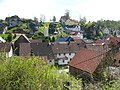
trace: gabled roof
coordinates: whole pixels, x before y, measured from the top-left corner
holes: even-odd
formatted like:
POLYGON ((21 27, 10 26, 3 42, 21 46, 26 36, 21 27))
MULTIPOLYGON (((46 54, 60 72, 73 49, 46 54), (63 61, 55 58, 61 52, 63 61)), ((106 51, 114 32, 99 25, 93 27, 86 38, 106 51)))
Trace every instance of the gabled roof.
POLYGON ((67 43, 69 42, 62 42, 64 43, 60 42, 62 43, 54 43, 52 46, 53 53, 56 54, 63 53, 61 54, 66 53, 77 53, 75 52, 79 51, 80 48, 83 48, 82 45, 81 45, 77 43, 73 42, 67 43))
POLYGON ((9 52, 10 51, 12 46, 11 43, 0 43, 0 52, 9 52))
POLYGON ((101 61, 102 57, 100 53, 96 51, 87 49, 80 49, 77 53, 69 63, 70 64, 68 65, 81 70, 89 73, 93 73, 97 68, 101 61))
POLYGON ((97 51, 103 54, 104 53, 108 52, 109 50, 109 49, 108 45, 103 43, 102 44, 98 44, 95 43, 91 44, 86 44, 86 48, 88 49, 97 51))
POLYGON ((14 44, 18 46, 19 43, 30 43, 29 39, 23 34, 21 34, 15 42, 14 44))
POLYGON ((117 45, 120 41, 120 37, 111 37, 110 40, 96 40, 95 43, 100 44, 104 43, 108 45, 112 44, 113 45, 117 45))
POLYGON ((38 56, 47 56, 48 59, 54 59, 54 57, 51 45, 47 42, 41 42, 37 43, 32 43, 30 44, 31 48, 31 53, 32 51, 33 55, 38 56))
POLYGON ((65 25, 78 25, 80 23, 76 20, 72 19, 67 19, 65 23, 65 25))

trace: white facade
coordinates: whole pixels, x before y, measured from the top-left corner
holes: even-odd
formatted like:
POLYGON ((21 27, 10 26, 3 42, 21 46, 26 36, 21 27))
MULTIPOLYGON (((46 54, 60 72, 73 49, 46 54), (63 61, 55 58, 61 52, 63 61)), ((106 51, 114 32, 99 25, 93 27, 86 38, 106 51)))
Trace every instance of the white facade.
POLYGON ((9 52, 6 52, 6 58, 11 57, 12 57, 13 53, 13 49, 11 45, 11 48, 9 52))
POLYGON ((75 56, 75 53, 61 53, 63 54, 59 53, 61 54, 57 54, 57 62, 55 62, 59 64, 57 65, 67 65, 70 60, 75 56))
POLYGON ((80 31, 81 29, 82 28, 78 25, 74 26, 76 27, 70 28, 66 27, 66 30, 75 31, 80 31))
POLYGON ((78 32, 77 36, 81 38, 79 39, 83 39, 83 33, 78 32))
POLYGON ((106 34, 110 34, 110 30, 109 32, 108 28, 104 28, 106 29, 103 29, 103 33, 106 34))
POLYGON ((47 37, 49 36, 49 31, 47 26, 44 31, 44 36, 47 37))

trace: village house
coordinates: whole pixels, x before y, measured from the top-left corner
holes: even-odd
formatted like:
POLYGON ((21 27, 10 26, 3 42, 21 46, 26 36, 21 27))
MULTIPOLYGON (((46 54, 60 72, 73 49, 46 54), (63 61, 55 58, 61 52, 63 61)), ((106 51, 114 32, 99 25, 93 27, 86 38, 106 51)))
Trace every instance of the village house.
POLYGON ((55 59, 51 45, 51 43, 45 42, 40 42, 42 43, 38 42, 40 43, 37 42, 36 43, 32 43, 30 44, 32 55, 38 56, 42 57, 40 56, 45 57, 46 57, 47 61, 46 60, 47 64, 54 65, 54 57, 55 59))
POLYGON ((105 34, 110 34, 110 30, 106 27, 102 29, 102 32, 105 34))
POLYGON ((112 37, 112 38, 109 39, 111 40, 97 40, 97 41, 93 43, 89 43, 89 44, 87 43, 84 49, 80 49, 77 53, 69 63, 68 66, 69 64, 69 70, 71 74, 77 77, 82 77, 84 79, 94 80, 98 80, 98 78, 102 77, 102 70, 106 68, 106 69, 108 68, 110 69, 106 71, 110 74, 114 68, 114 70, 119 70, 113 67, 115 63, 116 66, 119 66, 120 65, 119 62, 120 58, 119 57, 120 53, 119 55, 120 42, 120 38, 116 37, 112 37), (114 60, 113 61, 114 54, 115 56, 114 60), (98 76, 99 75, 101 76, 98 76))
POLYGON ((62 30, 66 32, 67 33, 69 33, 73 31, 77 31, 80 32, 81 30, 81 28, 78 21, 73 19, 67 18, 65 17, 67 16, 63 16, 60 18, 60 22, 62 26, 62 30))
POLYGON ((81 28, 78 21, 70 19, 68 19, 67 21, 66 19, 64 31, 68 33, 70 33, 72 31, 76 31, 80 32, 81 30, 81 28))
POLYGON ((18 38, 14 43, 14 50, 16 55, 19 55, 20 43, 30 43, 29 39, 23 34, 22 35, 21 34, 19 38, 18 36, 18 38))
POLYGON ((12 57, 13 53, 13 48, 11 43, 0 43, 0 51, 1 57, 4 56, 7 58, 10 57, 12 57))
POLYGON ((16 49, 16 54, 20 56, 39 56, 46 57, 48 65, 49 64, 56 65, 60 66, 65 65, 69 64, 68 63, 73 57, 77 52, 80 49, 85 47, 85 43, 83 41, 63 42, 55 42, 51 43, 47 42, 42 42, 38 40, 30 41, 23 35, 22 35, 18 38, 19 39, 15 41, 14 46, 16 48, 15 51, 16 49))
POLYGON ((84 48, 84 45, 86 44, 84 44, 73 42, 67 43, 69 42, 58 42, 60 43, 55 43, 52 45, 52 49, 55 57, 55 64, 59 66, 63 66, 66 65, 64 66, 68 65, 68 63, 75 55, 78 51, 79 50, 82 48, 84 48))
POLYGON ((113 33, 114 36, 119 37, 120 37, 120 30, 114 30, 113 33))
POLYGON ((95 50, 85 49, 80 49, 77 53, 69 63, 69 72, 73 75, 78 78, 82 77, 84 80, 88 80, 88 81, 94 78, 94 80, 96 76, 91 76, 94 75, 93 73, 97 72, 98 66, 99 66, 101 62, 103 57, 101 53, 95 50))

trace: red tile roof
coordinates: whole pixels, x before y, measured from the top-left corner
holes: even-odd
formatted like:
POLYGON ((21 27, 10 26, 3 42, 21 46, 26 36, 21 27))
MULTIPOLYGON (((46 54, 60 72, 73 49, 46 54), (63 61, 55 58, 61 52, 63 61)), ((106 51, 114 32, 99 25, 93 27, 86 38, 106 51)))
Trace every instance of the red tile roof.
POLYGON ((104 43, 109 45, 110 44, 110 40, 96 40, 95 42, 96 44, 100 44, 104 43))
POLYGON ((108 52, 110 50, 108 45, 106 44, 98 44, 94 43, 92 44, 86 44, 86 48, 89 49, 93 50, 98 51, 103 54, 104 53, 108 52))
POLYGON ((117 45, 120 41, 120 37, 111 37, 110 40, 96 40, 95 43, 99 44, 104 43, 110 45, 110 44, 115 45, 117 45))
POLYGON ((101 61, 102 57, 102 56, 99 52, 92 50, 86 49, 82 49, 77 52, 77 53, 69 63, 69 66, 71 66, 78 69, 85 71, 89 73, 93 73, 96 69, 101 61))

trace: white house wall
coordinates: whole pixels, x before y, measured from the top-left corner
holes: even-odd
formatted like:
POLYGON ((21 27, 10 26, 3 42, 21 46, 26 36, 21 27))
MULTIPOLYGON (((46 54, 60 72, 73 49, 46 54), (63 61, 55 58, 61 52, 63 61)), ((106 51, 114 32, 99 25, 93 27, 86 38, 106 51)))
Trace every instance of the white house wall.
POLYGON ((6 57, 12 57, 13 53, 13 49, 12 46, 9 52, 6 52, 6 57))
POLYGON ((68 64, 68 63, 75 55, 75 53, 66 53, 64 54, 57 54, 57 58, 59 59, 58 62, 58 65, 64 65, 68 64), (63 58, 66 57, 69 59, 63 60, 64 59, 60 59, 59 58, 63 58))

